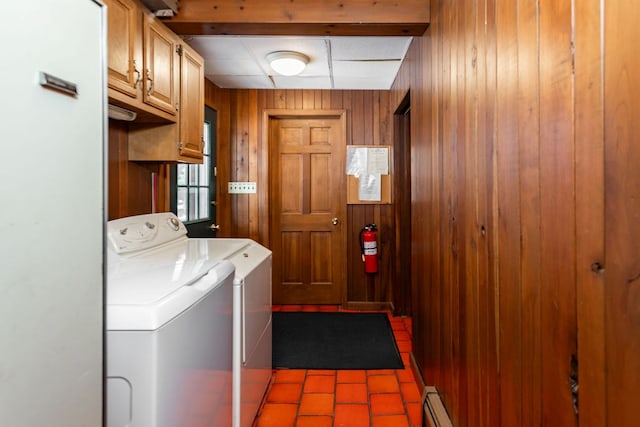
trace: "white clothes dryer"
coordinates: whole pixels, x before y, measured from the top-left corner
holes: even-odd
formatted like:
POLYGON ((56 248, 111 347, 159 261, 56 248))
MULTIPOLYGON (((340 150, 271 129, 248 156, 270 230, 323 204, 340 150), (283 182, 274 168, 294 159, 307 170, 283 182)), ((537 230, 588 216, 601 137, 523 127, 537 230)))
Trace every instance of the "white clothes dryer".
POLYGON ((190 239, 193 251, 197 247, 199 252, 206 253, 231 261, 236 268, 233 286, 233 427, 251 427, 272 377, 272 252, 251 239, 231 238, 216 238, 214 239, 190 239))

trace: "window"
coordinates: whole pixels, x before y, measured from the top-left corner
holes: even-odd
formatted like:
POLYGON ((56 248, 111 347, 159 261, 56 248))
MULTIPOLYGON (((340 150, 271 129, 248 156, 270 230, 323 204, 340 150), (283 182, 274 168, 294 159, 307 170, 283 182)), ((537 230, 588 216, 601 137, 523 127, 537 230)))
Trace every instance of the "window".
POLYGON ((205 121, 204 126, 204 139, 203 160, 203 164, 178 164, 176 170, 176 214, 180 220, 186 223, 210 219, 211 196, 210 191, 211 169, 211 155, 210 132, 211 123, 205 121))

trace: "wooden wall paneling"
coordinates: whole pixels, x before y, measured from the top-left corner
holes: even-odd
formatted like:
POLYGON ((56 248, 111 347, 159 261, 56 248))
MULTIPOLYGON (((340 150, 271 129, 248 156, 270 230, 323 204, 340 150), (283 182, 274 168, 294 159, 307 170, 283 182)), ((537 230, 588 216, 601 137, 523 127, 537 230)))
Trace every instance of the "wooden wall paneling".
MULTIPOLYGON (((358 208, 362 213, 362 218, 361 227, 368 223, 374 223, 378 226, 377 238, 378 252, 379 260, 378 258, 379 269, 377 274, 365 274, 367 286, 367 301, 380 301, 375 298, 380 298, 382 285, 381 282, 381 277, 383 273, 381 270, 381 265, 386 264, 386 259, 382 260, 381 258, 387 256, 386 245, 382 246, 384 241, 386 244, 387 234, 383 234, 381 230, 386 230, 385 224, 380 223, 379 206, 369 205, 358 206, 358 208)), ((364 271, 362 263, 359 270, 364 271)))
POLYGON ((356 281, 356 277, 360 277, 359 270, 361 262, 359 256, 355 256, 354 253, 360 253, 360 249, 358 245, 358 239, 356 227, 353 224, 355 223, 354 216, 354 210, 351 206, 347 206, 347 228, 348 232, 347 241, 347 256, 348 260, 347 265, 347 282, 346 301, 366 301, 366 288, 363 283, 362 279, 356 281))
MULTIPOLYGON (((417 163, 426 170, 429 165, 414 149, 417 143, 412 138, 419 139, 418 133, 413 131, 413 127, 404 130, 409 132, 409 138, 411 143, 402 149, 406 151, 405 163, 413 173, 408 176, 411 192, 403 197, 411 203, 410 221, 412 233, 409 240, 410 252, 405 255, 409 257, 405 264, 399 259, 396 265, 409 265, 409 271, 404 273, 404 277, 408 277, 412 297, 410 303, 409 312, 412 317, 412 346, 414 357, 419 365, 424 365, 424 326, 423 317, 418 317, 418 307, 421 307, 426 299, 426 295, 428 277, 416 277, 417 268, 414 264, 420 259, 424 259, 425 247, 427 242, 418 243, 414 236, 419 234, 428 235, 425 231, 427 223, 425 215, 422 221, 417 221, 417 213, 423 211, 424 190, 414 188, 417 163), (420 345, 418 345, 418 337, 420 337, 420 345)), ((391 100, 391 107, 399 106, 406 96, 413 100, 415 105, 411 111, 414 115, 423 109, 416 100, 419 90, 417 84, 411 83, 405 81, 418 81, 418 71, 415 65, 416 58, 420 54, 421 39, 413 39, 405 57, 407 65, 404 72, 399 73, 389 96, 391 100), (416 93, 410 92, 413 87, 416 93)), ((396 277, 403 277, 402 272, 396 272, 396 277)), ((396 222, 400 220, 400 215, 396 215, 396 222)), ((396 256, 405 256, 402 251, 396 256)), ((396 227, 402 227, 401 222, 396 227)), ((423 182, 423 187, 427 186, 423 182)), ((396 213, 398 208, 396 203, 396 213)))
POLYGON ((498 383, 496 303, 497 289, 497 281, 495 263, 495 242, 494 235, 497 227, 494 221, 495 205, 494 179, 495 145, 494 124, 495 118, 495 38, 489 35, 495 35, 495 13, 493 1, 484 0, 477 3, 475 18, 475 81, 477 102, 476 113, 476 130, 478 147, 476 151, 477 177, 476 191, 477 195, 476 232, 478 243, 477 247, 478 291, 478 356, 479 374, 477 392, 468 398, 479 400, 480 421, 486 426, 494 426, 499 424, 499 406, 498 383))
POLYGON ((168 182, 163 182, 160 178, 160 164, 155 163, 135 162, 127 162, 127 179, 128 187, 127 196, 128 196, 126 216, 145 214, 152 212, 151 181, 151 174, 155 173, 159 175, 158 192, 164 192, 168 182))
POLYGON ((463 412, 464 416, 459 417, 461 423, 467 424, 466 420, 474 420, 474 424, 479 427, 484 426, 482 400, 477 398, 480 394, 482 372, 480 358, 483 351, 480 340, 480 287, 479 266, 481 262, 479 248, 481 234, 478 222, 478 146, 480 142, 478 132, 478 94, 477 77, 478 67, 477 48, 479 41, 477 37, 476 20, 478 3, 473 0, 466 0, 461 4, 458 29, 463 56, 457 60, 462 64, 466 64, 462 79, 463 91, 460 123, 464 133, 459 138, 463 143, 458 156, 458 162, 460 173, 459 195, 461 199, 461 246, 460 267, 461 285, 460 290, 461 334, 464 340, 462 347, 463 366, 460 377, 460 406, 466 408, 463 412))
MULTIPOLYGON (((426 254, 431 253, 435 240, 433 224, 434 216, 429 208, 434 206, 427 201, 433 200, 433 165, 431 156, 433 144, 431 132, 432 118, 430 106, 431 99, 430 80, 423 81, 423 58, 429 57, 422 52, 430 44, 426 42, 428 33, 424 37, 413 40, 405 60, 407 64, 404 73, 400 74, 401 80, 392 105, 399 105, 408 90, 410 92, 412 121, 411 126, 410 164, 412 172, 409 177, 411 185, 411 251, 412 327, 412 345, 413 353, 418 365, 422 367, 423 380, 431 376, 427 358, 430 353, 427 349, 430 341, 435 341, 430 328, 433 322, 428 322, 428 316, 434 312, 427 309, 431 304, 430 292, 433 288, 433 259, 426 254)), ((424 75, 430 76, 428 65, 424 70, 424 75)))
POLYGON ((265 110, 272 109, 273 97, 272 98, 273 91, 257 91, 256 114, 258 118, 256 138, 258 138, 257 147, 256 182, 261 182, 261 189, 257 193, 256 199, 258 212, 258 220, 256 226, 258 230, 258 241, 264 242, 263 244, 268 247, 270 246, 269 225, 269 202, 270 198, 269 177, 269 161, 270 155, 269 138, 264 136, 268 133, 268 117, 265 117, 265 110))
MULTIPOLYGON (((379 287, 380 291, 376 297, 376 301, 385 301, 393 305, 393 293, 396 288, 407 285, 395 283, 395 271, 396 267, 395 256, 396 223, 394 205, 377 205, 378 215, 376 221, 385 228, 380 238, 385 240, 383 259, 385 263, 381 270, 379 287)), ((374 145, 388 144, 392 146, 391 155, 393 151, 393 112, 389 104, 388 91, 366 91, 370 94, 371 104, 371 140, 374 145)), ((393 156, 389 163, 390 172, 393 172, 393 156)), ((408 294, 405 304, 410 302, 408 294)))
MULTIPOLYGON (((250 182, 258 182, 260 163, 260 148, 262 144, 260 140, 259 125, 261 122, 261 115, 259 114, 258 95, 258 90, 249 90, 247 100, 248 106, 248 116, 250 119, 247 125, 248 163, 248 175, 247 180, 250 182)), ((268 186, 261 185, 261 189, 254 194, 250 194, 247 198, 249 215, 248 231, 248 235, 251 239, 260 240, 260 216, 259 193, 268 192, 268 186)), ((264 145, 268 142, 264 140, 264 145)))
POLYGON ((573 404, 568 379, 571 373, 571 357, 577 357, 575 267, 575 191, 572 78, 572 3, 559 3, 553 0, 541 0, 539 4, 540 64, 540 210, 541 214, 540 249, 541 318, 542 384, 542 422, 566 426, 575 425, 578 421, 573 411, 573 404))
MULTIPOLYGON (((250 148, 249 141, 249 124, 252 119, 249 115, 249 89, 235 90, 236 103, 235 128, 233 128, 235 143, 235 150, 236 154, 234 168, 235 181, 248 181, 250 172, 249 169, 250 148)), ((236 220, 236 236, 241 237, 249 237, 249 226, 250 220, 249 199, 250 195, 246 194, 237 194, 232 196, 236 202, 236 209, 234 213, 236 220)))
MULTIPOLYGON (((240 163, 241 154, 238 149, 237 142, 238 100, 238 91, 233 89, 230 93, 230 104, 229 139, 230 154, 229 159, 229 174, 228 181, 238 181, 238 170, 240 163)), ((240 220, 238 216, 238 199, 237 195, 229 195, 231 210, 231 237, 240 237, 238 221, 240 220)))
POLYGON ((385 294, 384 289, 387 287, 383 280, 391 278, 388 276, 389 268, 389 248, 390 228, 388 225, 381 222, 380 206, 370 205, 365 208, 366 213, 365 218, 372 218, 372 222, 376 224, 378 228, 377 236, 378 254, 378 273, 369 278, 371 301, 390 301, 382 298, 385 294))
POLYGON ((316 91, 307 89, 306 90, 302 90, 302 109, 314 109, 316 108, 315 99, 315 95, 316 91))
MULTIPOLYGON (((414 318, 414 354, 427 383, 436 384, 456 425, 576 425, 569 385, 572 354, 579 356, 581 425, 633 425, 640 381, 640 340, 634 332, 640 326, 639 293, 634 289, 639 267, 633 254, 638 253, 637 201, 633 194, 640 181, 635 164, 639 163, 638 128, 632 118, 638 116, 638 85, 631 77, 640 66, 629 42, 639 35, 631 20, 639 11, 619 4, 609 8, 602 22, 603 3, 560 5, 550 1, 491 0, 456 4, 446 1, 431 4, 434 21, 419 43, 424 43, 423 80, 418 84, 407 66, 419 44, 414 40, 391 93, 395 103, 401 88, 431 88, 420 115, 430 112, 435 128, 419 130, 411 152, 416 163, 424 164, 423 148, 432 146, 430 162, 434 178, 429 195, 433 232, 417 232, 413 256, 425 262, 414 265, 414 273, 424 271, 422 265, 430 265, 428 290, 415 285, 419 301, 414 318), (474 227, 485 225, 485 238, 476 237, 474 227), (466 310, 456 326, 454 310, 466 310), (572 63, 572 37, 575 42, 575 67, 572 63), (455 380, 456 375, 467 375, 467 382, 455 380), (477 48, 476 62, 467 55, 477 48), (458 332, 465 336, 462 343, 453 336, 458 332), (427 256, 421 254, 421 245, 429 248, 427 256)), ((418 226, 424 185, 430 173, 416 168, 412 198, 418 226)))
MULTIPOLYGON (((453 424, 461 424, 459 418, 463 415, 459 405, 459 375, 462 364, 460 358, 459 297, 458 256, 459 252, 458 241, 459 235, 458 222, 459 218, 457 192, 456 158, 458 125, 458 91, 457 80, 458 76, 457 49, 457 10, 455 6, 450 8, 447 16, 443 17, 443 44, 442 51, 444 63, 448 64, 443 73, 442 86, 440 92, 444 98, 445 108, 441 111, 442 147, 442 167, 441 184, 442 188, 441 221, 440 225, 443 229, 442 262, 442 281, 448 285, 443 287, 442 297, 443 311, 442 333, 444 338, 442 368, 443 400, 453 415, 453 424)), ((451 5, 452 1, 444 3, 451 5)))
POLYGON ((456 393, 456 405, 458 409, 456 422, 465 426, 472 415, 477 416, 475 408, 470 408, 470 403, 475 406, 468 398, 470 382, 474 383, 477 378, 474 365, 470 362, 477 350, 477 343, 471 342, 471 337, 475 335, 473 320, 476 311, 475 300, 477 293, 476 283, 477 273, 472 266, 478 252, 469 250, 472 237, 470 229, 475 218, 475 207, 473 189, 474 172, 473 167, 473 131, 469 126, 468 120, 473 120, 469 115, 469 78, 472 49, 468 37, 467 17, 470 12, 470 4, 464 0, 456 7, 455 15, 452 19, 452 60, 456 65, 452 67, 454 107, 453 117, 452 154, 454 179, 452 200, 455 205, 455 245, 452 249, 456 276, 455 291, 452 308, 452 318, 454 322, 454 335, 452 348, 459 349, 453 360, 454 368, 453 386, 456 393))
POLYGON ((318 108, 321 109, 328 109, 332 108, 332 90, 322 90, 321 93, 322 94, 321 101, 318 108))
POLYGON ((125 122, 110 120, 108 134, 108 220, 111 220, 127 216, 128 208, 128 200, 127 162, 128 144, 127 134, 128 126, 125 122))
MULTIPOLYGON (((338 109, 344 109, 343 101, 344 95, 344 91, 336 90, 332 90, 330 96, 330 104, 331 108, 338 109)), ((347 124, 347 144, 349 144, 351 140, 349 131, 349 127, 347 124)), ((348 121, 352 120, 349 113, 348 115, 348 121)))
MULTIPOLYGON (((268 106, 268 108, 281 109, 287 108, 286 107, 286 99, 285 94, 283 90, 275 90, 272 92, 273 94, 273 103, 268 106)), ((269 100, 271 100, 271 97, 269 97, 269 100)), ((271 91, 267 92, 271 93, 271 91)))
POLYGON ((167 193, 170 179, 159 163, 133 162, 128 161, 128 123, 111 120, 109 124, 109 142, 108 179, 109 185, 108 220, 129 216, 151 213, 152 209, 151 182, 151 174, 155 172, 158 176, 158 211, 167 211, 169 207, 167 193))
MULTIPOLYGON (((362 226, 361 210, 356 209, 356 205, 347 205, 347 218, 348 240, 347 244, 348 270, 347 280, 348 284, 347 297, 347 301, 367 301, 367 291, 366 278, 361 267, 361 263, 358 233, 362 226)), ((351 101, 352 97, 352 91, 341 91, 343 108, 348 111, 347 118, 347 137, 346 142, 347 146, 355 143, 353 139, 353 130, 354 114, 351 101)))
POLYGON ((294 109, 304 109, 304 105, 303 90, 299 89, 294 89, 296 90, 293 90, 294 109))
POLYGON ((603 34, 602 21, 602 4, 598 2, 576 3, 575 17, 575 130, 576 149, 575 153, 576 171, 576 262, 577 302, 579 378, 579 426, 584 427, 606 426, 605 341, 605 274, 603 269, 605 261, 605 207, 603 95, 603 56, 601 38, 603 34))
POLYGON ((521 332, 520 330, 523 360, 521 368, 522 388, 522 415, 523 425, 538 426, 542 424, 540 408, 542 398, 541 375, 542 370, 541 345, 542 341, 541 326, 541 314, 540 263, 541 259, 540 178, 540 157, 539 153, 540 137, 539 75, 538 14, 538 2, 517 0, 517 35, 518 45, 517 58, 518 131, 520 190, 522 196, 520 200, 521 243, 521 332))
POLYGON ((405 110, 410 107, 409 93, 407 91, 405 100, 401 101, 399 109, 393 114, 394 120, 394 153, 391 167, 394 178, 392 193, 394 202, 395 230, 391 231, 395 233, 395 244, 393 248, 394 270, 393 283, 395 283, 391 299, 394 304, 394 313, 399 314, 410 315, 413 303, 412 292, 411 267, 411 182, 411 167, 410 160, 411 138, 410 113, 405 110))
POLYGON ((640 36, 640 29, 634 21, 640 13, 640 5, 636 2, 607 2, 604 14, 604 76, 605 198, 606 231, 604 272, 606 283, 605 309, 606 359, 606 406, 607 426, 629 426, 638 424, 638 403, 640 399, 640 312, 640 199, 637 194, 640 187, 640 122, 640 85, 637 76, 640 71, 640 60, 635 42, 640 36))
MULTIPOLYGON (((350 213, 349 218, 348 229, 351 230, 349 241, 350 245, 348 256, 351 260, 350 265, 348 301, 369 301, 373 298, 374 284, 374 278, 364 272, 361 259, 359 243, 359 231, 365 224, 374 222, 373 218, 367 219, 367 206, 353 205, 348 205, 347 210, 350 213), (351 299, 356 296, 358 299, 351 299)), ((349 120, 347 124, 348 132, 347 145, 360 144, 365 144, 363 136, 363 124, 364 116, 362 108, 362 102, 358 102, 359 96, 359 91, 345 91, 343 94, 343 107, 349 111, 349 120)))
MULTIPOLYGON (((395 258, 395 213, 392 205, 380 205, 378 208, 379 215, 376 220, 385 228, 380 238, 383 251, 380 259, 381 263, 379 288, 380 292, 376 294, 375 301, 393 302, 393 294, 398 287, 408 285, 404 283, 397 283, 395 280, 395 258)), ((410 303, 410 295, 406 295, 403 301, 406 304, 410 303)))
POLYGON ((517 5, 515 0, 496 1, 497 100, 497 112, 498 122, 496 131, 497 169, 497 197, 499 218, 497 236, 498 275, 500 279, 499 288, 499 318, 500 404, 501 414, 500 425, 505 426, 519 425, 523 421, 522 406, 522 375, 523 363, 522 340, 522 303, 520 273, 520 205, 519 178, 518 115, 518 104, 515 95, 518 89, 517 39, 517 5))
MULTIPOLYGON (((431 254, 431 278, 428 304, 425 308, 429 324, 424 327, 429 338, 428 345, 423 351, 427 357, 424 362, 425 378, 429 384, 435 384, 440 392, 443 386, 443 378, 442 371, 444 347, 444 327, 443 284, 444 276, 443 272, 444 240, 443 226, 448 220, 442 209, 444 196, 442 191, 443 161, 443 137, 441 115, 445 107, 441 89, 444 78, 443 66, 444 62, 442 35, 443 24, 441 16, 437 21, 433 22, 428 31, 429 37, 423 41, 426 51, 431 53, 428 57, 431 61, 429 80, 424 83, 430 88, 429 99, 426 105, 431 108, 431 141, 427 141, 427 149, 431 156, 431 176, 422 176, 416 178, 418 188, 422 181, 431 180, 432 202, 429 211, 431 219, 430 223, 432 232, 429 247, 426 254, 431 254)), ((438 2, 432 2, 433 12, 440 14, 443 8, 438 2)))
POLYGON ((499 425, 500 418, 498 341, 499 337, 498 324, 499 294, 497 245, 498 215, 496 194, 497 182, 495 126, 497 103, 496 91, 497 85, 496 56, 496 1, 486 0, 478 8, 478 34, 482 42, 478 43, 477 61, 478 65, 479 104, 478 135, 480 146, 478 153, 478 173, 480 180, 478 187, 478 219, 482 236, 479 248, 479 275, 481 283, 484 288, 481 292, 480 307, 481 342, 484 341, 484 353, 481 357, 481 367, 484 373, 479 396, 485 408, 486 427, 499 425))

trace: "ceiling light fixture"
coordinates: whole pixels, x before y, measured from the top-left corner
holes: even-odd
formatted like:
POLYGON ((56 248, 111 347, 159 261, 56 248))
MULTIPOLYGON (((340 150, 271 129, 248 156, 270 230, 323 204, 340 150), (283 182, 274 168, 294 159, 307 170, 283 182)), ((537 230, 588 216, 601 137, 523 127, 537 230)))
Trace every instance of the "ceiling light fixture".
POLYGON ((309 62, 309 58, 305 55, 301 53, 292 51, 275 51, 277 52, 272 52, 266 55, 266 59, 270 64, 272 69, 279 74, 286 76, 293 76, 301 73, 309 62))

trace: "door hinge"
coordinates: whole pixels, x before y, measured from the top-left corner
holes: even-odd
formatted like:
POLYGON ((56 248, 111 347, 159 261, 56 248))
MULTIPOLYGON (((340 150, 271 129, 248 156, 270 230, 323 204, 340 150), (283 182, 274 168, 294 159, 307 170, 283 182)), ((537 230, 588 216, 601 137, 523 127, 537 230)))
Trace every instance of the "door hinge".
POLYGON ((177 45, 176 49, 176 53, 180 56, 184 55, 183 54, 183 49, 182 45, 178 44, 180 45, 177 45))
POLYGON ((182 142, 178 142, 178 149, 181 150, 183 149, 183 144, 182 142))

